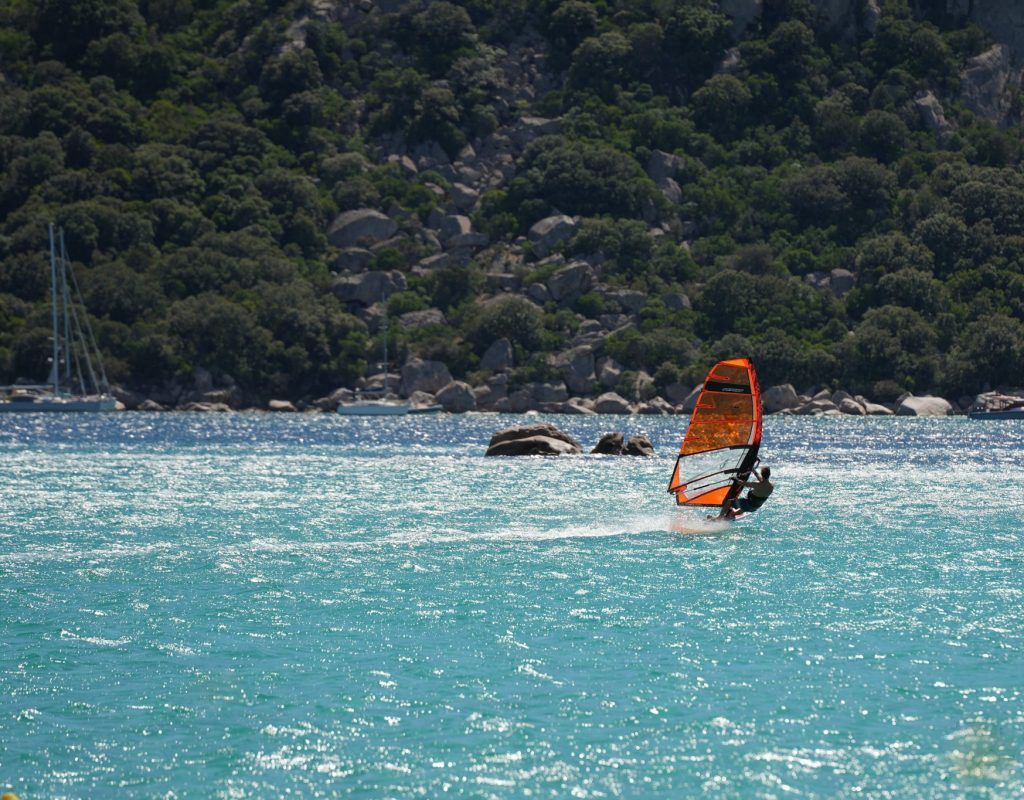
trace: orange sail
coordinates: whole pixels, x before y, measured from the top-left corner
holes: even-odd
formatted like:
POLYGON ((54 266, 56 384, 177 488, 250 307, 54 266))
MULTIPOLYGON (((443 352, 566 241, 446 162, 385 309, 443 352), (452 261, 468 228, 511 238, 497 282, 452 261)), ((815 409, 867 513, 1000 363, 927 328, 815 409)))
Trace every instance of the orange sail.
POLYGON ((762 408, 759 385, 754 367, 748 359, 723 360, 714 365, 706 377, 676 461, 668 491, 675 494, 678 505, 699 506, 720 506, 737 495, 741 489, 739 482, 746 480, 756 463, 762 432, 762 408))

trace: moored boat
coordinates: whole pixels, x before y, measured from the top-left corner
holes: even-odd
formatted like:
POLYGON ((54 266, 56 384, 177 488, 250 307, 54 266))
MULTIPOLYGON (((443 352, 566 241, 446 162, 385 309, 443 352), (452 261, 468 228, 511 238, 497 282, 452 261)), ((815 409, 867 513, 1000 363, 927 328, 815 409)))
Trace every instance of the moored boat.
POLYGON ((103 365, 66 251, 63 230, 49 225, 51 289, 52 348, 50 374, 47 384, 18 384, 0 387, 0 412, 99 412, 116 410, 117 400, 109 394, 109 386, 103 365))

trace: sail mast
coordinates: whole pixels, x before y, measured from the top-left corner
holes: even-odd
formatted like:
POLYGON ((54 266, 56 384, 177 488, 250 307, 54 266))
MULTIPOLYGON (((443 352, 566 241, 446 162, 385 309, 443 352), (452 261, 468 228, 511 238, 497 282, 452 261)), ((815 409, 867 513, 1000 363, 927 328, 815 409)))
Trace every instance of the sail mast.
POLYGON ((54 395, 59 394, 59 348, 57 290, 57 272, 54 233, 54 226, 50 222, 49 227, 50 261, 51 265, 51 293, 52 315, 52 356, 51 379, 54 395))

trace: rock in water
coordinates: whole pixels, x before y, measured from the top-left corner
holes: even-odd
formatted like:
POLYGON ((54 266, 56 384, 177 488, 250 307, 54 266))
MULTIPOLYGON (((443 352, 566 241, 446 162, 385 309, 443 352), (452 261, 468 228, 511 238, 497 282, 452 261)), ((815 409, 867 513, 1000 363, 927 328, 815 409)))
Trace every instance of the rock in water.
POLYGON ((650 456, 654 455, 654 448, 649 438, 644 435, 640 434, 630 438, 625 447, 623 453, 632 456, 650 456))
POLYGON ((952 405, 943 398, 930 396, 909 396, 904 398, 896 410, 896 416, 947 416, 953 413, 952 405))
POLYGON ((571 436, 561 431, 549 423, 540 423, 532 425, 517 426, 499 431, 492 436, 486 454, 488 456, 537 455, 569 455, 582 453, 581 444, 571 436))
POLYGON ((602 435, 600 439, 590 453, 594 454, 622 455, 624 446, 624 435, 620 432, 610 432, 602 435))

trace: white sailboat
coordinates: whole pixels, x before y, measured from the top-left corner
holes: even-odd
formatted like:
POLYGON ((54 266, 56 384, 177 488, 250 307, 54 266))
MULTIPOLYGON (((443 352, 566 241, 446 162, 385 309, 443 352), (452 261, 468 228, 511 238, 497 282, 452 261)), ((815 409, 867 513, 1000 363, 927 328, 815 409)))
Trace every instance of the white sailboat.
POLYGON ((47 384, 22 384, 0 387, 0 412, 92 412, 116 410, 116 399, 109 394, 109 385, 88 318, 82 310, 80 319, 81 297, 66 251, 63 230, 59 228, 55 236, 54 225, 49 224, 51 288, 52 351, 50 375, 47 384))
POLYGON ((433 413, 442 411, 441 405, 421 406, 413 406, 410 402, 388 396, 388 376, 387 325, 386 302, 384 302, 384 315, 382 319, 383 341, 383 358, 381 364, 384 377, 383 386, 378 390, 359 392, 354 400, 340 403, 337 408, 337 413, 345 415, 374 416, 391 416, 422 413, 433 413))

